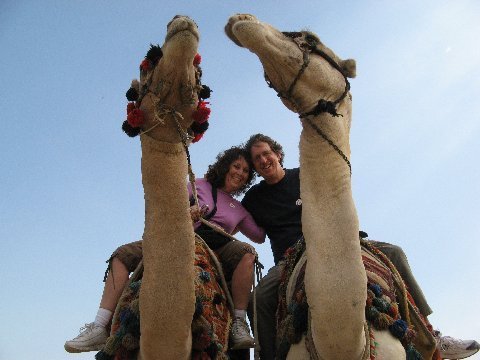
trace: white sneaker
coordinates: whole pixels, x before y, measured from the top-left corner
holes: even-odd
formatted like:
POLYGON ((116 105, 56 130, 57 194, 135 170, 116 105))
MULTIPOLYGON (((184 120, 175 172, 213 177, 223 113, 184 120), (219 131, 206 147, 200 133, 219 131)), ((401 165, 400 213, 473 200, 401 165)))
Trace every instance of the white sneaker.
POLYGON ((468 357, 476 353, 480 350, 480 344, 474 340, 464 340, 458 339, 448 336, 443 336, 439 331, 435 331, 435 337, 437 344, 437 348, 440 352, 442 359, 463 359, 468 357))
POLYGON ((248 325, 244 319, 236 317, 232 323, 231 336, 231 345, 232 343, 231 349, 235 350, 240 349, 244 349, 253 348, 255 344, 254 343, 254 339, 251 337, 250 332, 248 325))
POLYGON ((108 334, 105 328, 96 324, 92 322, 93 323, 87 324, 80 329, 80 334, 72 340, 66 341, 64 346, 66 351, 70 353, 75 353, 93 351, 98 351, 102 349, 105 344, 108 337, 108 334))

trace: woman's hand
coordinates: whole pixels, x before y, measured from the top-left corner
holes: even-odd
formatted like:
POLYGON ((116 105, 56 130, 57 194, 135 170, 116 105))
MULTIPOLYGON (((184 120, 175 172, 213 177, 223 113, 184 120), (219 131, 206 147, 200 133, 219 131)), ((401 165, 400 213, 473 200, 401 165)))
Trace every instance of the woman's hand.
POLYGON ((199 221, 201 217, 207 213, 209 208, 208 205, 205 204, 200 208, 196 205, 191 206, 190 209, 190 213, 192 221, 195 222, 199 221))

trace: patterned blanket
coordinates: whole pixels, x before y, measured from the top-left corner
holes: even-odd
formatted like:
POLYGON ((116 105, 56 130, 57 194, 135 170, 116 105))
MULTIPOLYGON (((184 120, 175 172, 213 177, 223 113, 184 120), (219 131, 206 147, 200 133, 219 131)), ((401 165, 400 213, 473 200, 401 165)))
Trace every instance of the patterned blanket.
MULTIPOLYGON (((195 237, 195 291, 196 299, 195 310, 192 325, 192 360, 227 359, 228 337, 232 319, 232 307, 225 289, 225 282, 217 260, 202 239, 195 237)), ((116 309, 112 323, 110 335, 103 350, 97 353, 95 357, 96 360, 129 360, 136 359, 139 350, 140 328, 139 295, 144 264, 140 264, 136 271, 132 274, 130 282, 124 291, 116 309)))
MULTIPOLYGON (((370 327, 380 330, 387 329, 402 342, 407 354, 407 358, 412 360, 423 359, 416 349, 413 341, 416 334, 410 322, 408 308, 418 311, 414 306, 408 305, 411 301, 398 273, 388 259, 368 242, 362 242, 362 258, 367 275, 367 299, 365 309, 365 314, 370 327), (399 280, 402 284, 403 292, 399 291, 397 296, 397 284, 399 280), (398 301, 402 303, 401 308, 408 311, 399 311, 398 301)), ((313 360, 317 357, 310 338, 308 305, 304 282, 306 264, 305 249, 305 241, 299 241, 295 246, 289 249, 286 255, 286 264, 282 277, 279 289, 279 304, 277 312, 277 359, 285 359, 291 345, 297 343, 305 336, 308 349, 313 360), (296 277, 295 283, 289 285, 289 281, 292 274, 296 277)), ((366 354, 367 358, 375 359, 375 342, 373 338, 373 332, 369 330, 369 348, 366 354)))

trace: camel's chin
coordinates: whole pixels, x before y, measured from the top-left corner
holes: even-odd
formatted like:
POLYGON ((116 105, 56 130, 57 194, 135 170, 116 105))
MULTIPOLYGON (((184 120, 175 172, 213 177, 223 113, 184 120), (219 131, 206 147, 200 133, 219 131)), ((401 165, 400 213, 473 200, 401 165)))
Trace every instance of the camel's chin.
POLYGON ((255 39, 257 33, 255 30, 256 27, 261 26, 261 24, 255 16, 248 14, 237 14, 230 17, 225 27, 225 31, 228 37, 236 44, 241 47, 250 48, 249 44, 253 43, 259 40, 255 39))
POLYGON ((198 44, 199 40, 199 35, 198 28, 194 21, 186 17, 180 17, 175 19, 169 24, 165 42, 166 42, 175 37, 179 35, 183 37, 191 36, 195 39, 198 44))
POLYGON ((265 39, 262 32, 259 31, 259 28, 263 26, 259 22, 245 21, 240 21, 233 24, 232 31, 233 35, 237 41, 232 40, 241 46, 247 48, 255 53, 259 45, 266 40, 265 39))
POLYGON ((178 41, 178 40, 182 41, 185 45, 186 46, 191 46, 198 47, 199 39, 199 37, 198 32, 195 32, 190 29, 185 29, 173 32, 167 34, 166 41, 164 42, 171 41, 178 41))

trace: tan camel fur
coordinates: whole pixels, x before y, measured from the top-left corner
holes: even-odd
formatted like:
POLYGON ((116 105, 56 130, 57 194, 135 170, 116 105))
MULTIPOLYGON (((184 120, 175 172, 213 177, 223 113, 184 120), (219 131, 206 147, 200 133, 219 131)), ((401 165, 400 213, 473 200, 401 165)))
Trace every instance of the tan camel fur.
MULTIPOLYGON (((198 49, 199 35, 196 24, 188 17, 177 16, 168 24, 165 42, 162 48, 163 55, 153 71, 149 90, 143 98, 140 108, 144 112, 145 122, 141 129, 148 132, 141 135, 142 153, 142 178, 145 196, 145 227, 143 237, 143 246, 144 270, 140 298, 140 328, 141 332, 140 347, 140 359, 186 359, 190 357, 191 349, 191 325, 195 305, 194 282, 194 234, 188 209, 189 204, 186 186, 187 166, 186 156, 173 115, 161 115, 163 124, 155 120, 155 107, 161 104, 178 112, 176 116, 183 132, 192 124, 192 113, 196 108, 198 101, 193 61, 198 49)), ((141 79, 141 85, 145 83, 145 79, 141 79)))
MULTIPOLYGON (((366 272, 362 263, 358 220, 351 189, 351 176, 346 162, 334 148, 326 141, 303 119, 303 128, 300 141, 300 174, 303 232, 305 237, 307 262, 305 277, 305 287, 310 309, 312 337, 319 359, 363 359, 367 335, 364 330, 367 286, 366 272)), ((309 64, 301 75, 297 76, 304 63, 304 56, 297 39, 305 39, 305 33, 298 38, 286 36, 268 24, 261 22, 251 15, 236 15, 231 17, 225 28, 227 34, 237 45, 247 48, 258 56, 271 83, 278 92, 287 95, 282 100, 288 108, 300 114, 311 111, 320 99, 335 101, 345 92, 345 77, 321 56, 311 53, 309 59, 309 64), (295 85, 288 95, 288 89, 295 80, 295 85)), ((328 113, 308 116, 339 148, 350 159, 349 137, 351 116, 351 97, 349 93, 337 104, 336 111, 343 116, 335 117, 328 113)), ((391 360, 405 359, 405 352, 400 342, 386 331, 375 332, 377 359, 391 360)), ((353 60, 342 61, 329 49, 324 46, 314 34, 306 34, 317 42, 319 47, 332 58, 346 76, 355 77, 355 64, 353 60)), ((290 348, 289 359, 310 359, 304 341, 290 348)))

